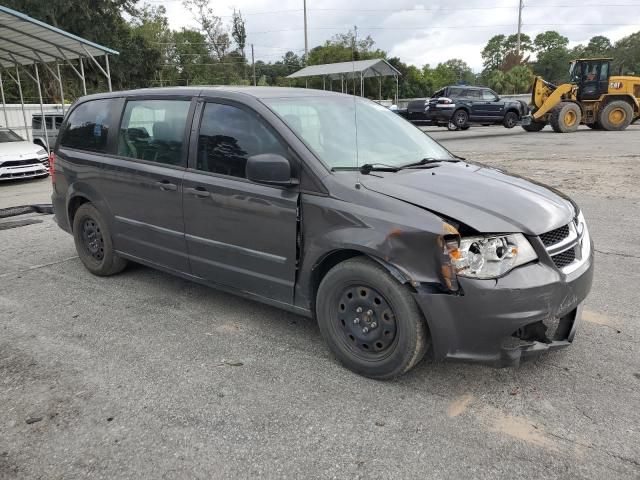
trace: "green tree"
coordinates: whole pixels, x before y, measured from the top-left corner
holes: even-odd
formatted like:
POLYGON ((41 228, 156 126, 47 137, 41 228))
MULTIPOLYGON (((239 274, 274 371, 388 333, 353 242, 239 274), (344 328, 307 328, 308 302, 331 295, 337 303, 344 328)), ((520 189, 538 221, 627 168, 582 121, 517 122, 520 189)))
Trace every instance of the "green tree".
POLYGON ((621 39, 615 43, 613 50, 613 55, 614 59, 613 66, 613 72, 621 72, 622 74, 633 75, 640 75, 640 31, 639 31, 621 39))
POLYGON ((243 58, 245 58, 246 34, 245 21, 241 14, 241 12, 234 9, 232 20, 232 37, 238 49, 241 53, 243 58))
POLYGON ((547 31, 537 35, 535 38, 533 43, 534 51, 539 54, 558 49, 566 49, 569 42, 568 38, 561 35, 555 31, 547 31))
POLYGON ((513 64, 513 58, 519 58, 518 63, 523 61, 525 52, 531 52, 533 48, 531 38, 526 34, 521 34, 520 39, 521 42, 520 53, 517 52, 517 33, 507 36, 500 34, 492 37, 486 44, 481 53, 483 60, 483 65, 486 73, 496 69, 500 69, 504 71, 504 64, 510 55, 511 64, 513 64))
POLYGON ((504 80, 503 91, 499 93, 511 93, 515 94, 522 93, 528 93, 531 88, 533 78, 533 74, 530 68, 525 66, 516 66, 504 75, 504 80))
POLYGON ((230 46, 230 40, 228 31, 222 21, 221 17, 215 15, 213 10, 209 5, 209 0, 184 0, 183 4, 193 15, 202 32, 206 37, 217 59, 221 60, 226 54, 230 46))

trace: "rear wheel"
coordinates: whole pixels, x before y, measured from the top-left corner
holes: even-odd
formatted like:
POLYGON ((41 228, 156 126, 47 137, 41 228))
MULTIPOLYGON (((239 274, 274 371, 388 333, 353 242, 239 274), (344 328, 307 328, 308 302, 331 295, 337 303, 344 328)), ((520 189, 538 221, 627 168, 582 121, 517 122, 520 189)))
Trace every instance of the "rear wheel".
POLYGON ((626 129, 631 124, 633 117, 633 109, 630 104, 625 101, 617 100, 608 103, 600 112, 598 121, 604 130, 613 131, 618 131, 626 129))
POLYGON ((542 130, 547 124, 546 122, 542 121, 540 121, 532 120, 530 124, 526 125, 522 125, 522 127, 525 131, 530 132, 538 132, 542 130))
POLYGON ((581 110, 577 104, 569 102, 562 102, 554 108, 551 113, 550 123, 554 131, 558 133, 569 133, 577 131, 581 121, 581 110))
POLYGON ((316 302, 316 314, 321 332, 329 347, 341 363, 358 374, 377 379, 387 379, 406 373, 420 361, 427 349, 427 332, 422 314, 408 289, 396 281, 382 266, 365 257, 357 257, 338 264, 326 274, 319 287, 316 302))
POLYGON ((80 206, 76 212, 73 221, 73 233, 75 246, 80 259, 88 270, 92 273, 99 276, 108 276, 118 273, 124 269, 127 262, 116 254, 114 250, 109 229, 103 217, 93 204, 85 203, 80 206))
POLYGON ((457 128, 462 129, 468 125, 469 116, 466 110, 460 109, 454 112, 449 123, 453 123, 457 128))
POLYGON ((503 119, 503 123, 504 127, 509 129, 514 128, 517 124, 519 120, 519 117, 517 113, 512 111, 508 111, 505 115, 503 119))

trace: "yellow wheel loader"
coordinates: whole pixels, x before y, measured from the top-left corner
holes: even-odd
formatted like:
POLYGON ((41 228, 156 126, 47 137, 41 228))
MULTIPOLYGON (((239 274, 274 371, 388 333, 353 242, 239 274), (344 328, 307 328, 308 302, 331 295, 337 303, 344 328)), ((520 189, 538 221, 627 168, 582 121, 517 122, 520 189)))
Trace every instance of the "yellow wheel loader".
POLYGON ((591 58, 572 61, 570 68, 570 83, 555 85, 539 77, 535 77, 532 89, 530 109, 532 115, 523 119, 522 126, 526 131, 535 132, 542 130, 549 123, 555 132, 564 133, 576 131, 581 123, 593 129, 612 130, 623 130, 640 118, 640 77, 624 76, 610 76, 610 58, 591 58))

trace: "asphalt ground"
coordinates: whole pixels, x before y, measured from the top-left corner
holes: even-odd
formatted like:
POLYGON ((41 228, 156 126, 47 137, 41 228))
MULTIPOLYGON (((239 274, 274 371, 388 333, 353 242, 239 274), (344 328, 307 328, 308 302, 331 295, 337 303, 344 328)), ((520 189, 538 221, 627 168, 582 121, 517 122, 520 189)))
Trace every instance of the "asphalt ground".
MULTIPOLYGON (((634 126, 626 132, 579 132, 573 135, 533 134, 496 127, 457 132, 426 129, 453 152, 541 180, 569 192, 582 207, 596 245, 596 276, 574 344, 516 368, 498 369, 469 364, 426 361, 397 381, 379 382, 360 377, 341 367, 329 353, 312 321, 133 264, 119 276, 98 279, 87 272, 77 258, 71 237, 57 228, 50 216, 28 215, 0 220, 0 478, 416 478, 550 478, 640 479, 640 241, 640 128, 634 126)), ((49 180, 0 184, 0 207, 48 201, 49 180)))

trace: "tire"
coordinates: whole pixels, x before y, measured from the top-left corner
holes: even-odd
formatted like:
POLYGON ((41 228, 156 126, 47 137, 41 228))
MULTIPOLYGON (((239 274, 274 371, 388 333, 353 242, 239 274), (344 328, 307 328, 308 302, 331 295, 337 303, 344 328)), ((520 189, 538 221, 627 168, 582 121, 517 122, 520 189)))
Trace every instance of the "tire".
POLYGON ((570 102, 561 102, 552 110, 551 114, 550 123, 553 129, 557 133, 571 133, 577 131, 581 121, 581 112, 580 108, 577 104, 570 102))
POLYGON ((423 316, 409 290, 394 279, 381 265, 365 257, 356 257, 336 265, 325 276, 320 284, 316 299, 316 315, 321 333, 332 352, 344 366, 361 375, 380 380, 393 378, 405 373, 417 365, 427 351, 428 335, 423 316))
POLYGON ((621 100, 608 102, 600 112, 598 122, 602 127, 602 129, 609 131, 618 131, 625 130, 631 123, 633 119, 633 109, 628 102, 621 100))
POLYGON ((519 120, 519 116, 516 112, 512 111, 508 111, 505 115, 503 119, 503 125, 504 127, 509 129, 514 128, 517 124, 519 120))
POLYGON ((461 129, 468 125, 469 115, 466 110, 462 109, 457 109, 459 110, 454 111, 449 123, 453 123, 457 128, 461 129))
POLYGON ((452 122, 454 121, 450 121, 446 126, 449 131, 457 131, 458 129, 458 127, 452 122))
POLYGON ((80 206, 76 212, 73 221, 73 236, 77 252, 84 266, 93 274, 99 276, 109 276, 120 272, 126 267, 127 261, 117 255, 114 251, 110 231, 104 218, 94 205, 90 203, 85 203, 80 206))
POLYGON ((544 129, 547 124, 546 122, 542 121, 538 121, 532 120, 530 124, 526 125, 522 125, 522 127, 525 131, 530 132, 538 132, 544 129))

